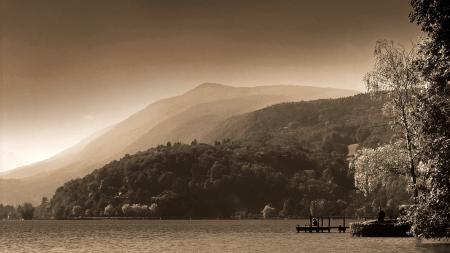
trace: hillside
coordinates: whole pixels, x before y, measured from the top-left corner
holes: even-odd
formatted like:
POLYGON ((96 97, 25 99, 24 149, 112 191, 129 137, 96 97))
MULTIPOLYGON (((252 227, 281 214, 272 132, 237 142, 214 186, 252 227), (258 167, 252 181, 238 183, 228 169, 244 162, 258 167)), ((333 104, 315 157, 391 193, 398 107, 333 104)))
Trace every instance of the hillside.
POLYGON ((190 145, 178 143, 170 143, 125 157, 110 163, 83 178, 68 182, 57 190, 52 201, 53 212, 60 218, 71 216, 74 207, 95 216, 101 215, 105 212, 112 216, 142 215, 121 208, 127 204, 137 206, 151 206, 156 207, 145 214, 166 217, 229 217, 237 213, 256 214, 269 202, 285 216, 308 215, 311 201, 318 201, 318 210, 328 214, 339 215, 353 213, 359 207, 353 192, 353 176, 347 168, 348 145, 356 143, 366 146, 388 141, 392 136, 386 125, 378 122, 385 122, 381 110, 381 101, 370 100, 366 94, 346 98, 279 104, 228 119, 209 133, 210 141, 224 137, 232 140, 215 141, 214 145, 202 144, 194 142, 190 145))
POLYGON ((204 140, 208 142, 224 139, 239 140, 276 145, 283 145, 295 143, 302 143, 310 149, 318 149, 325 148, 329 143, 338 142, 348 145, 358 143, 364 146, 375 146, 380 142, 386 142, 390 140, 392 134, 388 129, 386 122, 381 110, 382 106, 382 100, 373 100, 366 94, 360 94, 355 96, 328 100, 318 100, 306 102, 284 103, 273 105, 253 112, 231 117, 206 134, 204 140))
POLYGON ((58 185, 70 179, 83 176, 101 166, 128 153, 133 153, 140 150, 145 150, 153 146, 170 141, 189 141, 193 139, 205 140, 204 135, 212 130, 224 120, 229 117, 259 109, 272 104, 289 101, 311 100, 321 98, 332 98, 353 95, 357 91, 303 86, 282 85, 247 87, 235 87, 218 84, 205 83, 181 95, 161 100, 152 104, 121 122, 97 134, 75 146, 47 160, 9 172, 1 176, 0 183, 0 203, 19 203, 25 201, 38 202, 42 196, 51 196, 58 185), (17 179, 12 181, 4 179, 17 179), (14 191, 8 190, 15 187, 14 191))

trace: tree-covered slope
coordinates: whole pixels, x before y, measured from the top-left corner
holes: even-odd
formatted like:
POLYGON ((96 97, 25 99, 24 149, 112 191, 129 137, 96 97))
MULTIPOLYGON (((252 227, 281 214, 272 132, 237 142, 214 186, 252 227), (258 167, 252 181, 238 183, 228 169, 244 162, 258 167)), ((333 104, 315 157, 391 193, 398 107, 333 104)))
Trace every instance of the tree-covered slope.
POLYGON ((306 147, 325 151, 334 149, 337 144, 349 144, 358 143, 364 146, 373 146, 380 142, 387 142, 392 137, 392 133, 386 124, 387 121, 382 112, 382 99, 371 99, 366 93, 343 98, 277 104, 252 112, 230 118, 218 126, 207 135, 206 140, 211 141, 227 138, 234 140, 244 140, 248 142, 265 143, 276 145, 284 145, 294 143, 303 143, 306 147))
POLYGON ((95 216, 107 212, 111 216, 130 216, 121 208, 127 204, 137 204, 151 206, 154 202, 157 206, 154 215, 165 217, 229 217, 237 212, 258 213, 268 202, 281 209, 285 204, 285 215, 304 215, 309 212, 310 200, 323 199, 327 210, 332 211, 339 203, 348 202, 352 190, 351 175, 346 171, 344 159, 327 154, 310 153, 299 146, 293 146, 281 148, 274 146, 250 146, 229 142, 212 145, 194 143, 190 145, 177 143, 165 145, 132 155, 128 155, 118 161, 114 161, 95 171, 82 179, 73 180, 58 188, 51 202, 53 213, 56 217, 67 217, 73 215, 74 208, 95 216))
POLYGON ((57 217, 69 217, 75 214, 102 215, 122 216, 139 215, 128 211, 127 205, 153 206, 151 214, 166 217, 228 217, 237 213, 257 213, 269 202, 284 215, 309 215, 311 206, 326 215, 354 212, 357 207, 352 172, 348 170, 347 157, 349 144, 371 145, 389 140, 391 136, 382 116, 381 101, 371 100, 366 94, 346 98, 282 104, 272 106, 230 119, 210 133, 210 141, 223 139, 229 137, 233 140, 216 141, 215 145, 194 143, 190 145, 177 143, 164 145, 131 155, 127 155, 118 161, 113 161, 83 178, 70 181, 58 188, 51 202, 53 214, 57 217))

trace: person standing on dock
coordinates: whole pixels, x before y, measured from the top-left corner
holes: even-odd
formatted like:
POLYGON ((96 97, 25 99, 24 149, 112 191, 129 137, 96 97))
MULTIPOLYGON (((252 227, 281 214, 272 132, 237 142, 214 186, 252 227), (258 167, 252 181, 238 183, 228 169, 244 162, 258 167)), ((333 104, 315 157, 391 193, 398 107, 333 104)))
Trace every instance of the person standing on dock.
POLYGON ((312 221, 312 225, 315 226, 319 226, 319 223, 318 218, 313 218, 312 221))

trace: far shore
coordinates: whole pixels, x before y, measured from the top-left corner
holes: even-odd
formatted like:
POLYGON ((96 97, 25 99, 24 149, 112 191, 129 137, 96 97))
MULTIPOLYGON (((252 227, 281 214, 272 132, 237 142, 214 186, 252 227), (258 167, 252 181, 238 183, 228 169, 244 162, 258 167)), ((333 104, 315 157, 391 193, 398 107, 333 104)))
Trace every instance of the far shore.
MULTIPOLYGON (((224 218, 202 217, 128 217, 106 216, 99 217, 73 217, 61 219, 50 218, 46 219, 38 218, 40 219, 31 219, 34 220, 309 220, 309 217, 275 217, 265 218, 257 216, 258 217, 232 217, 224 218)), ((345 217, 346 220, 351 221, 359 221, 366 219, 363 217, 345 217)), ((342 216, 337 216, 335 217, 331 217, 332 220, 342 220, 342 216)), ((15 221, 19 220, 22 221, 25 219, 3 219, 3 221, 15 221)))

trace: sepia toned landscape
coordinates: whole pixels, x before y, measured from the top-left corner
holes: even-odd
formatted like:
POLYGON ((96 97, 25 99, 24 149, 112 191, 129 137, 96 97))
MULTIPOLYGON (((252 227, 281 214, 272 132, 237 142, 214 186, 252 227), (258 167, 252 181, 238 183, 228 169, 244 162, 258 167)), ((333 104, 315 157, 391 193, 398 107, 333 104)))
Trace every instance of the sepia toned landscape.
POLYGON ((0 0, 1 29, 0 150, 0 252, 381 252, 450 252, 450 221, 450 2, 445 0, 319 1, 144 1, 0 0))

